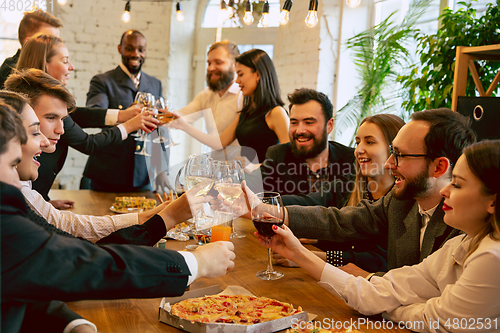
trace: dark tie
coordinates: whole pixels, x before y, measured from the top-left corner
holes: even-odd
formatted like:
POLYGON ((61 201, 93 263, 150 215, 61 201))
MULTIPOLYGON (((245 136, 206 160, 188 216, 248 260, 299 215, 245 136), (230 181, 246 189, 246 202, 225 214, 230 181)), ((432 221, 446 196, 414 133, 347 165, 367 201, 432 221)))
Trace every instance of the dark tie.
POLYGON ((140 152, 142 149, 145 142, 135 141, 134 163, 133 180, 133 187, 142 187, 148 184, 149 180, 146 162, 145 160, 145 156, 141 155, 135 154, 135 152, 140 152))

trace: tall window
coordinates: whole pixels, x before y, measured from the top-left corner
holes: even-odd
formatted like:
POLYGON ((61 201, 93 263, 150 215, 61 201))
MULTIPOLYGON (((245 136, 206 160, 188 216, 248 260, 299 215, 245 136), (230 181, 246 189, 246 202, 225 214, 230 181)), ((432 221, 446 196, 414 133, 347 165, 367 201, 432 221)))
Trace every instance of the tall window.
MULTIPOLYGON (((23 18, 24 12, 32 10, 32 7, 24 7, 28 2, 30 6, 34 3, 30 1, 5 1, 1 3, 0 14, 0 64, 6 58, 13 56, 17 51, 20 46, 18 39, 18 28, 20 20, 23 18)), ((47 10, 47 3, 41 0, 40 9, 47 10)), ((51 6, 50 1, 48 6, 51 6)))
MULTIPOLYGON (((202 24, 202 28, 214 28, 218 26, 219 20, 221 0, 210 0, 207 4, 202 24)), ((280 0, 268 0, 269 5, 270 9, 269 13, 270 21, 269 27, 278 27, 279 25, 278 20, 280 12, 280 0)), ((242 17, 239 18, 240 24, 239 24, 233 20, 224 20, 222 24, 222 28, 235 28, 243 26, 242 17)), ((235 0, 235 3, 240 4, 244 4, 244 0, 235 0)))

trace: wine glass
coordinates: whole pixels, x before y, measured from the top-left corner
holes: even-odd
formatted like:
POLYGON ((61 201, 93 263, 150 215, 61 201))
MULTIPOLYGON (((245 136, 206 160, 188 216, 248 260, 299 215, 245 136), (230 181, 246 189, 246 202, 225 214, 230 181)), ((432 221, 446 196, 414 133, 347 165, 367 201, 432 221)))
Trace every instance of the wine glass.
MULTIPOLYGON (((251 215, 253 223, 259 234, 270 239, 275 235, 275 234, 272 228, 273 225, 281 226, 284 222, 284 206, 280 194, 275 192, 260 192, 255 195, 251 205, 251 215)), ((284 276, 284 273, 274 270, 272 264, 272 251, 270 247, 268 250, 268 265, 266 270, 258 272, 256 276, 261 279, 266 280, 274 280, 279 279, 284 276)))
MULTIPOLYGON (((233 213, 233 202, 242 194, 241 183, 244 179, 244 171, 240 161, 233 160, 231 161, 217 161, 214 163, 215 171, 215 188, 224 199, 230 202, 231 217, 233 213)), ((236 233, 234 226, 234 216, 231 221, 231 238, 242 238, 246 236, 236 233)))
MULTIPOLYGON (((153 108, 154 106, 154 95, 144 92, 138 92, 135 97, 134 102, 135 104, 139 105, 139 104, 143 106, 143 112, 145 107, 149 108, 153 108)), ((135 133, 131 135, 137 138, 134 140, 141 141, 141 142, 146 140, 144 133, 145 132, 141 130, 136 133, 135 133)))
POLYGON ((167 125, 168 138, 161 136, 161 132, 157 127, 158 134, 159 132, 159 137, 153 140, 153 142, 158 143, 168 143, 164 146, 167 148, 179 145, 179 143, 175 143, 172 138, 169 123, 174 120, 175 110, 170 100, 165 100, 161 96, 156 103, 156 107, 158 110, 156 118, 160 121, 160 125, 167 125))
MULTIPOLYGON (((188 241, 190 237, 183 233, 182 228, 181 230, 181 225, 180 223, 176 225, 176 227, 168 231, 167 234, 168 237, 179 241, 188 241)), ((184 188, 183 179, 181 184, 181 175, 183 178, 184 174, 184 166, 182 166, 177 175, 175 181, 175 186, 176 198, 180 196, 184 193, 184 188)))
MULTIPOLYGON (((185 182, 189 190, 201 183, 205 183, 205 185, 195 196, 204 196, 208 193, 212 186, 214 182, 213 176, 213 159, 206 154, 201 154, 197 155, 191 155, 185 167, 185 182)), ((199 220, 197 214, 194 217, 195 228, 200 229, 199 222, 204 222, 201 220, 199 220)))

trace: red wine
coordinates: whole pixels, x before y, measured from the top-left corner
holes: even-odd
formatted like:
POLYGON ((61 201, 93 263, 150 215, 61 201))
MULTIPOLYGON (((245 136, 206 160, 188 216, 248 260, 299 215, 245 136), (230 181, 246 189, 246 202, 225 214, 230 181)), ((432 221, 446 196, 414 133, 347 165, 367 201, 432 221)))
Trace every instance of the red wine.
POLYGON ((252 220, 255 227, 259 233, 261 235, 267 237, 271 237, 275 235, 275 234, 272 228, 273 225, 282 226, 283 224, 283 220, 272 217, 268 217, 266 218, 260 218, 254 219, 252 220))

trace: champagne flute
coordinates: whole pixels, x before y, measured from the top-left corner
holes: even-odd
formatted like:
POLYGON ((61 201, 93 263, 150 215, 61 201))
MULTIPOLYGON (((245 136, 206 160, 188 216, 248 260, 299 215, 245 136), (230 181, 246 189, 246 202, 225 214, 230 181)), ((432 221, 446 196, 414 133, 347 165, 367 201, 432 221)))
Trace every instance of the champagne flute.
POLYGON ((244 172, 240 161, 233 160, 231 161, 215 161, 215 188, 224 199, 230 202, 231 220, 231 238, 242 238, 246 236, 236 233, 234 226, 233 207, 234 201, 242 194, 241 183, 244 179, 244 172))
MULTIPOLYGON (((272 228, 273 225, 281 226, 284 222, 284 206, 280 194, 275 192, 261 192, 256 194, 251 206, 251 215, 253 223, 259 234, 270 239, 275 235, 275 234, 272 228)), ((284 276, 284 273, 274 270, 272 264, 272 251, 270 247, 268 250, 268 262, 267 269, 256 274, 257 277, 264 280, 274 280, 279 279, 284 276)))

